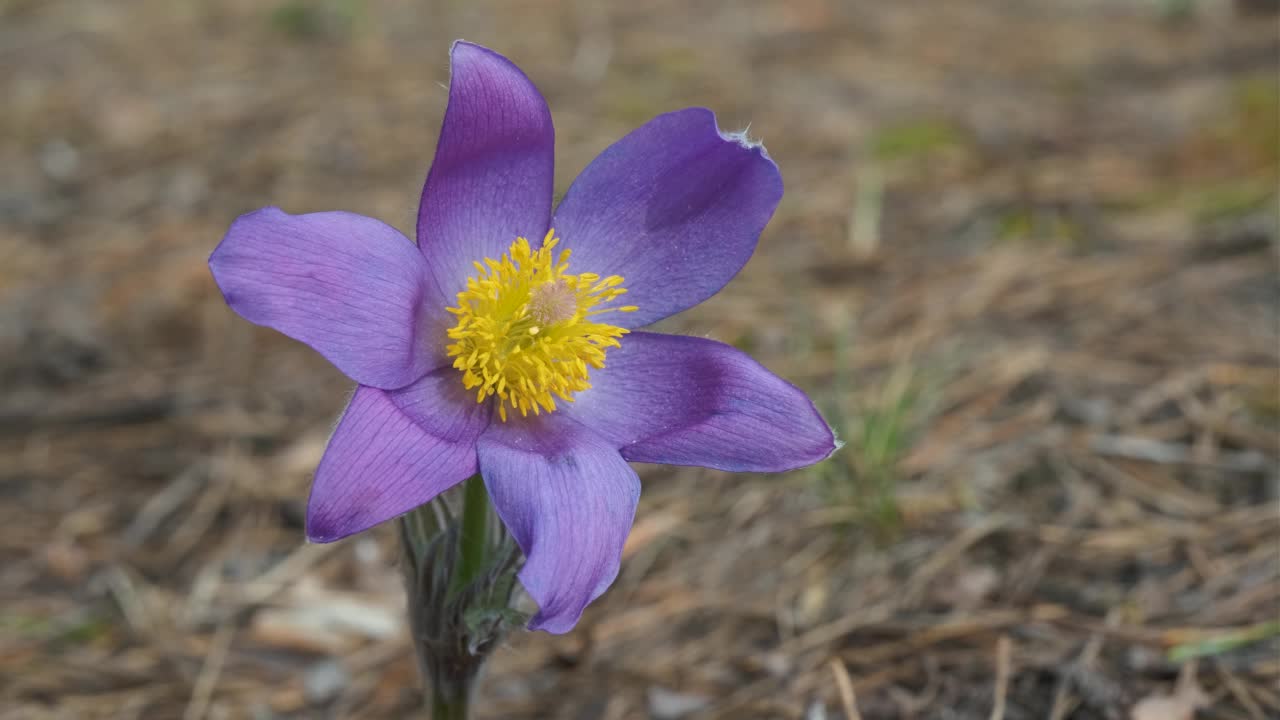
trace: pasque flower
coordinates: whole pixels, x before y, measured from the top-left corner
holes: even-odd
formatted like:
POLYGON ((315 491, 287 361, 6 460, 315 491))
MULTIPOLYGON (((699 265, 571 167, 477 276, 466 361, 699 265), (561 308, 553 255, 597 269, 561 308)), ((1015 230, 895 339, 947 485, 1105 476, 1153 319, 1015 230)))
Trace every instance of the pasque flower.
POLYGON ((630 462, 695 465, 732 471, 782 471, 814 463, 834 451, 834 436, 805 394, 728 344, 639 330, 713 296, 745 265, 784 191, 778 169, 760 145, 719 129, 710 110, 696 108, 661 114, 605 150, 577 177, 553 213, 553 125, 547 104, 529 79, 503 55, 460 41, 452 49, 448 106, 417 214, 417 244, 378 220, 342 211, 292 215, 270 206, 237 218, 209 262, 229 306, 247 319, 309 344, 358 384, 316 472, 307 512, 307 534, 315 542, 334 541, 405 513, 479 472, 496 511, 527 556, 518 578, 541 608, 529 627, 565 632, 616 577, 641 488, 630 462))

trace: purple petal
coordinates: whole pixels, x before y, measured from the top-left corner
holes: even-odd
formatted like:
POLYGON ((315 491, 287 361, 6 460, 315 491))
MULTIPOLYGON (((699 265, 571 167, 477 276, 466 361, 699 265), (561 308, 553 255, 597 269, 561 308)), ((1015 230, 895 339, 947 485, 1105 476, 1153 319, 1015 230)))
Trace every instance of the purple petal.
POLYGON ((621 347, 610 350, 603 370, 592 371, 592 388, 578 394, 564 412, 615 444, 628 461, 683 465, 695 465, 731 471, 777 472, 806 466, 826 458, 837 446, 832 432, 803 391, 775 375, 744 353, 719 342, 697 338, 634 331, 621 339, 621 347))
POLYGON ((448 441, 464 441, 473 442, 489 424, 492 412, 492 402, 478 403, 475 392, 466 389, 463 384, 461 372, 450 366, 445 366, 430 373, 411 385, 388 393, 395 406, 423 430, 433 436, 448 441))
POLYGON ((572 253, 571 271, 623 276, 628 292, 617 303, 639 306, 638 312, 609 316, 609 322, 630 328, 644 326, 701 302, 717 292, 745 265, 783 193, 780 172, 761 146, 719 132, 712 111, 694 108, 660 115, 605 150, 575 180, 556 211, 552 226, 572 253))
POLYGON ((307 536, 313 542, 330 542, 369 528, 413 509, 475 473, 477 466, 474 435, 451 440, 438 437, 421 428, 399 409, 386 392, 360 385, 343 415, 317 470, 307 509, 307 536))
POLYGON ((349 377, 362 384, 392 389, 412 382, 445 360, 436 348, 443 346, 426 338, 434 318, 449 317, 423 308, 441 302, 426 272, 425 264, 412 243, 395 229, 375 219, 343 212, 290 215, 272 206, 238 217, 209 259, 210 269, 229 306, 251 322, 271 327, 316 349, 349 377))
POLYGON ((558 413, 537 418, 518 418, 506 423, 494 423, 478 442, 479 463, 494 507, 525 553, 526 561, 518 577, 541 609, 528 626, 554 633, 564 633, 573 628, 585 607, 603 593, 617 576, 623 546, 632 523, 640 491, 639 478, 614 448, 558 413))
POLYGON ((542 96, 524 73, 506 58, 486 48, 460 41, 452 47, 449 99, 434 159, 423 190, 417 225, 418 244, 435 279, 450 301, 475 271, 472 262, 499 258, 519 235, 537 244, 548 229, 553 185, 554 132, 550 112, 542 96))

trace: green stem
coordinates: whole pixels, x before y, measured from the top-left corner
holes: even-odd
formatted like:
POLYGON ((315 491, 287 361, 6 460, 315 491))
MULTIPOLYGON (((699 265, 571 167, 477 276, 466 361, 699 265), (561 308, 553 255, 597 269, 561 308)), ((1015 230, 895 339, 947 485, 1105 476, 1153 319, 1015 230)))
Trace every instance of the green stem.
POLYGON ((484 479, 478 474, 466 480, 461 490, 461 507, 454 513, 443 500, 421 507, 401 518, 400 529, 408 560, 406 578, 410 619, 431 720, 467 720, 474 688, 486 657, 504 630, 505 612, 514 578, 512 555, 515 547, 510 538, 493 519, 484 479))
POLYGON ((454 592, 464 589, 485 570, 488 559, 488 517, 490 512, 487 492, 482 477, 478 473, 466 481, 459 538, 459 558, 452 586, 454 592))
POLYGON ((457 691, 454 695, 449 693, 443 683, 432 690, 431 712, 430 720, 469 720, 469 710, 471 690, 474 679, 470 677, 461 680, 450 689, 457 691))

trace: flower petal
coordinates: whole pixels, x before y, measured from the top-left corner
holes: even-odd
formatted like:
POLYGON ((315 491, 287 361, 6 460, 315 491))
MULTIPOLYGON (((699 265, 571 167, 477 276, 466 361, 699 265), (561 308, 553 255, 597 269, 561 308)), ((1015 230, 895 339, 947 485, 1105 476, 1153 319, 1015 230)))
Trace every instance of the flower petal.
POLYGON ((434 315, 423 310, 425 304, 439 304, 423 261, 410 241, 393 228, 375 219, 343 212, 291 215, 271 206, 239 217, 209 259, 210 269, 229 306, 251 322, 271 327, 316 349, 349 377, 363 384, 384 388, 405 386, 445 360, 436 348, 444 345, 426 340, 434 315))
POLYGON ((749 144, 740 135, 726 135, 718 130, 713 112, 706 109, 692 108, 658 116, 605 150, 577 177, 557 209, 552 224, 566 247, 572 249, 572 271, 623 275, 628 292, 618 303, 639 306, 638 312, 610 316, 609 322, 630 328, 641 327, 692 306, 714 295, 745 265, 783 193, 780 172, 761 146, 749 144))
POLYGON ((473 263, 488 258, 498 259, 519 235, 539 243, 548 228, 553 187, 554 132, 550 111, 540 93, 523 72, 503 56, 477 45, 459 41, 452 47, 449 98, 435 156, 423 190, 417 225, 418 244, 434 277, 450 302, 474 272, 473 263))
POLYGON ((467 390, 463 385, 461 372, 450 366, 445 366, 437 369, 411 385, 387 393, 395 406, 423 430, 433 436, 448 441, 462 441, 473 442, 489 424, 492 412, 492 402, 478 403, 474 392, 467 390))
POLYGON ((639 478, 613 447, 567 418, 557 413, 536 418, 516 418, 507 423, 494 423, 478 442, 479 463, 494 507, 525 553, 526 561, 518 577, 541 609, 528 627, 561 634, 573 628, 585 607, 607 589, 618 574, 622 549, 633 520, 640 491, 639 478))
POLYGON ((837 448, 833 433, 804 392, 777 376, 744 353, 723 343, 698 338, 633 331, 621 339, 621 347, 610 350, 603 370, 592 371, 592 388, 578 394, 564 412, 615 444, 628 461, 683 465, 696 465, 731 471, 778 472, 817 463, 837 448))
POLYGON ((369 528, 413 509, 475 473, 477 469, 474 435, 450 440, 435 436, 420 427, 398 408, 388 394, 375 388, 359 386, 328 445, 316 474, 307 508, 307 536, 313 542, 330 542, 369 528))

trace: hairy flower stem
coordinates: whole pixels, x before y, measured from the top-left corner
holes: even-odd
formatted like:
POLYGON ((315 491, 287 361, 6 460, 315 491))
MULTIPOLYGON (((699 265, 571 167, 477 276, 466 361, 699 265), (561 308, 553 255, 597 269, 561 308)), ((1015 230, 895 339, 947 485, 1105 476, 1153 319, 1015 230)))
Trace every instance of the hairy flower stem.
POLYGON ((450 592, 455 592, 469 585, 487 565, 489 545, 487 536, 488 516, 492 513, 483 478, 478 473, 465 482, 461 530, 459 540, 459 561, 450 592))
POLYGON ((488 655, 505 631, 522 619, 508 608, 515 585, 515 573, 519 556, 513 540, 492 510, 482 477, 475 475, 456 490, 406 514, 398 521, 405 558, 405 577, 410 625, 432 720, 467 720, 476 683, 488 655))
POLYGON ((478 676, 479 662, 472 666, 448 669, 444 668, 432 668, 431 687, 431 720, 468 720, 470 716, 471 699, 478 676))

